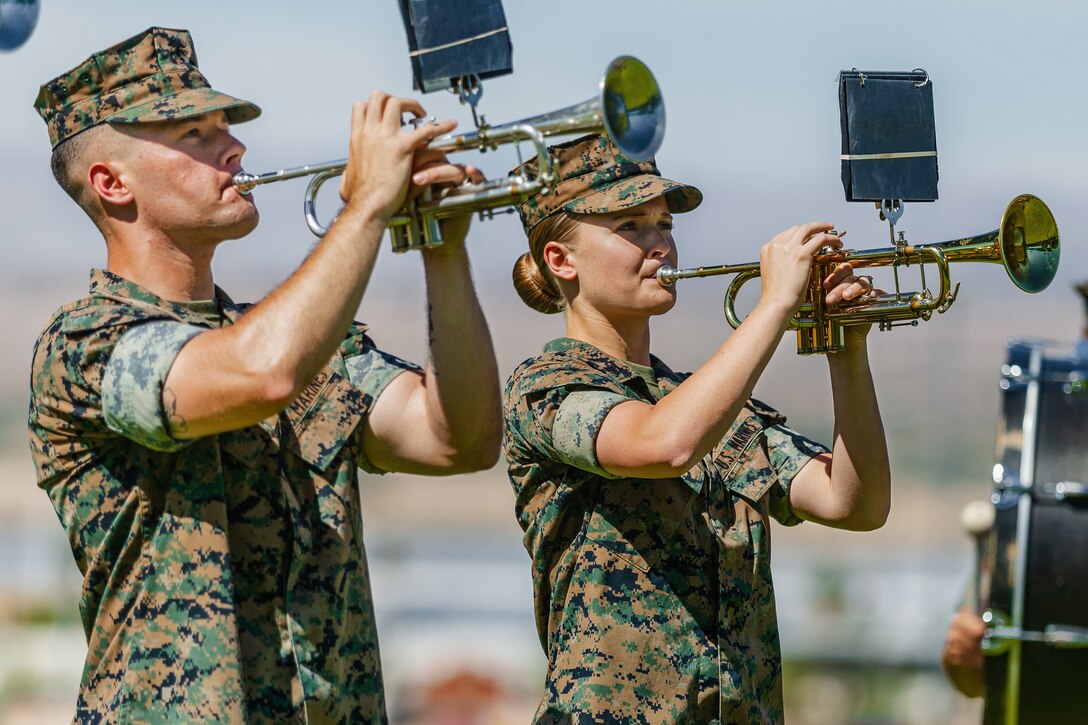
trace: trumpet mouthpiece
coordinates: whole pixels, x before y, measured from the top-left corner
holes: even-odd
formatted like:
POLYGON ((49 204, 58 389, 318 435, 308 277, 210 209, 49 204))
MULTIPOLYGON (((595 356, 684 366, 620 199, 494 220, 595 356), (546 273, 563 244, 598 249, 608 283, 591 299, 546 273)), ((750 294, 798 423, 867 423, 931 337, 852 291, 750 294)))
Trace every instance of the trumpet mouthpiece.
POLYGON ((233 184, 239 193, 249 193, 257 184, 258 175, 242 171, 235 174, 232 180, 233 184))

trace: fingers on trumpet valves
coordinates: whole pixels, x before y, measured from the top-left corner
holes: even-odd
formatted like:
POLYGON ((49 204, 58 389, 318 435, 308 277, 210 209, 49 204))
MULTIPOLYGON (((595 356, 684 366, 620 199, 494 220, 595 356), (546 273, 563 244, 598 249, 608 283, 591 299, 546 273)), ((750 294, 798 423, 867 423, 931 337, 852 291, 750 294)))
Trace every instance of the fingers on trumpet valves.
POLYGON ((474 184, 482 184, 487 181, 486 176, 477 167, 470 165, 466 165, 462 167, 466 174, 468 182, 474 184))
POLYGON ((443 188, 456 187, 468 183, 483 183, 485 179, 484 175, 475 167, 457 163, 450 163, 443 154, 436 158, 429 159, 422 163, 417 163, 412 178, 412 182, 417 185, 429 185, 443 188))
POLYGON ((415 130, 427 124, 437 124, 437 120, 435 116, 420 117, 414 115, 406 120, 402 120, 402 127, 408 130, 415 130))
POLYGON ((847 287, 842 292, 842 300, 849 301, 860 302, 869 299, 874 291, 873 278, 869 275, 862 275, 860 276, 851 276, 847 287))
POLYGON ((832 273, 824 280, 824 287, 828 292, 825 300, 831 304, 843 301, 863 301, 868 299, 875 291, 872 275, 855 275, 852 267, 847 261, 838 265, 832 273))
POLYGON ((823 244, 817 252, 817 256, 833 258, 839 256, 843 245, 841 239, 846 232, 833 229, 821 233, 823 244))

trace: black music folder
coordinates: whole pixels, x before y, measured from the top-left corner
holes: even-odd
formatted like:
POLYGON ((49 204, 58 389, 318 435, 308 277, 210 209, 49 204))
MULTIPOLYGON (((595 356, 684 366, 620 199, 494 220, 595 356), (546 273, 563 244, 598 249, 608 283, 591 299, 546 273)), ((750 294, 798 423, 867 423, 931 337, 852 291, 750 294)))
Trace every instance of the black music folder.
POLYGON ((937 189, 938 173, 932 87, 928 74, 920 69, 908 72, 873 72, 854 70, 839 72, 839 98, 842 139, 841 175, 847 201, 933 201, 938 198, 937 189))
POLYGON ((415 89, 427 92, 455 87, 459 79, 475 76, 480 80, 512 73, 512 48, 501 0, 398 0, 407 33, 415 89))

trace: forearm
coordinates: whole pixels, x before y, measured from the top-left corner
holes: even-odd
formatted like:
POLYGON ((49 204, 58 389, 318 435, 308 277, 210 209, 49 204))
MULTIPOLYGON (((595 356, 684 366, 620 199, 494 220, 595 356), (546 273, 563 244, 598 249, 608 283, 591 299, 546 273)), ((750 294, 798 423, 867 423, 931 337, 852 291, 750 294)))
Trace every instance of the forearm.
POLYGON ((438 440, 447 441, 456 458, 460 453, 477 462, 477 468, 494 464, 501 441, 501 397, 496 360, 488 327, 473 285, 467 251, 462 244, 423 254, 428 297, 428 329, 430 360, 426 375, 426 415, 432 432, 438 440))
POLYGON ((843 352, 828 356, 835 415, 835 428, 830 478, 831 508, 839 516, 831 525, 842 528, 855 529, 878 528, 886 520, 890 506, 890 470, 886 441, 865 345, 863 341, 843 352))
POLYGON ((198 437, 253 424, 287 406, 331 358, 354 317, 370 276, 385 226, 383 217, 361 205, 347 206, 336 223, 299 268, 289 279, 246 313, 234 326, 199 335, 181 351, 166 381, 164 400, 177 401, 169 412, 176 436, 185 438, 198 437))
POLYGON ((328 361, 341 343, 348 327, 355 318, 364 292, 369 282, 386 225, 385 217, 362 206, 349 205, 295 274, 243 317, 240 323, 251 322, 258 331, 246 331, 250 343, 263 353, 299 390, 307 385, 328 361))
POLYGON ((634 475, 652 478, 675 476, 688 470, 717 445, 736 419, 777 347, 790 315, 788 307, 768 303, 758 305, 708 362, 655 405, 620 405, 609 416, 598 440, 597 451, 601 464, 610 472, 620 475, 634 475))

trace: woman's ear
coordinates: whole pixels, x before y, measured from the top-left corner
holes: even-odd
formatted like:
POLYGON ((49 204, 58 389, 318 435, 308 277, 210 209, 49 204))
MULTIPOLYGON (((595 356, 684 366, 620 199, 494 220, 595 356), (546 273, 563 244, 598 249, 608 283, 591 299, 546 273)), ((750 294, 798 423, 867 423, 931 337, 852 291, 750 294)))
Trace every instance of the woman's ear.
POLYGON ((113 163, 101 162, 94 162, 88 170, 88 182, 92 191, 107 205, 123 205, 131 203, 134 199, 132 190, 128 188, 117 165, 113 163))
POLYGON ((542 252, 543 262, 555 278, 570 281, 577 279, 577 271, 573 266, 570 249, 561 243, 549 240, 544 246, 542 252))

